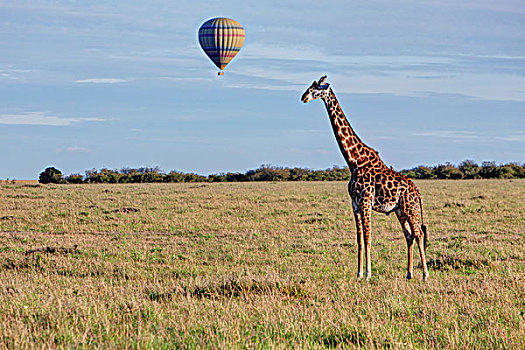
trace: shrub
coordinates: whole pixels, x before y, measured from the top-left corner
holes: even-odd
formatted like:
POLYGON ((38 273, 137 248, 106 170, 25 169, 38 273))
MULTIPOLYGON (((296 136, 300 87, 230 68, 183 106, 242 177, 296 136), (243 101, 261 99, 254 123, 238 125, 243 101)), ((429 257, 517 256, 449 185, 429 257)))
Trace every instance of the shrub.
POLYGON ((59 170, 53 167, 47 167, 39 176, 39 182, 43 184, 53 183, 57 184, 58 183, 62 183, 64 182, 62 172, 59 170))
POLYGON ((435 173, 438 179, 461 179, 463 176, 462 172, 458 168, 451 164, 447 162, 446 164, 442 164, 438 165, 434 170, 434 174, 435 173))
POLYGON ((78 184, 83 183, 83 176, 80 174, 72 174, 70 175, 65 177, 65 182, 73 184, 78 184))
MULTIPOLYGON (((334 166, 323 170, 316 170, 295 167, 291 168, 263 164, 259 168, 246 171, 245 173, 232 172, 213 174, 206 176, 193 173, 187 173, 176 171, 172 171, 167 174, 162 172, 159 167, 151 168, 140 168, 136 169, 124 168, 120 170, 103 168, 99 170, 94 169, 86 171, 84 179, 78 173, 66 177, 66 183, 142 183, 163 182, 167 183, 186 182, 236 182, 259 181, 349 181, 350 173, 347 167, 334 166)), ((517 163, 511 163, 498 165, 494 162, 483 162, 481 166, 470 160, 465 160, 457 166, 450 163, 441 164, 432 167, 424 166, 419 166, 406 170, 401 170, 400 173, 414 179, 467 179, 492 178, 525 178, 525 164, 517 163)), ((55 182, 61 182, 61 173, 53 168, 48 168, 45 180, 52 176, 55 182), (54 175, 57 171, 60 175, 54 175)))
POLYGON ((462 172, 465 179, 469 179, 480 178, 479 171, 480 173, 480 168, 477 163, 471 160, 465 160, 459 164, 458 169, 462 172))

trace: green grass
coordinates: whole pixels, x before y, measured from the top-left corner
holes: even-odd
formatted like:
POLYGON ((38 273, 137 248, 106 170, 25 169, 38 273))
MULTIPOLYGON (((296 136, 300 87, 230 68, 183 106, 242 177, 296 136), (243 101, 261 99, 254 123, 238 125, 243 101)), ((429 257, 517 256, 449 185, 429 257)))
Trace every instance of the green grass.
POLYGON ((61 185, 39 186, 18 184, 0 185, 0 348, 227 348, 423 348, 510 349, 525 348, 525 180, 483 180, 475 181, 421 181, 417 183, 423 195, 425 220, 429 230, 428 262, 431 279, 423 283, 416 253, 415 280, 405 281, 406 245, 396 217, 373 214, 371 282, 356 282, 356 241, 353 217, 345 183, 338 182, 104 185, 61 185))

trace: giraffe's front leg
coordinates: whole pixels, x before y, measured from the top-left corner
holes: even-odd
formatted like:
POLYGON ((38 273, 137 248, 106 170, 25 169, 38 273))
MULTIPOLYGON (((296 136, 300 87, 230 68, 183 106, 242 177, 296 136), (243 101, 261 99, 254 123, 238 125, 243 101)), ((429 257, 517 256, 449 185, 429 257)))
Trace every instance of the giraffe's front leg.
POLYGON ((412 279, 413 269, 413 237, 406 237, 407 247, 407 251, 408 257, 407 255, 408 260, 407 267, 407 272, 406 279, 408 280, 412 279))
POLYGON ((357 239, 358 255, 358 260, 357 279, 361 279, 363 276, 363 254, 364 244, 362 224, 362 220, 359 211, 359 210, 353 201, 353 209, 356 226, 357 239))
POLYGON ((370 280, 371 276, 371 204, 362 205, 361 211, 361 215, 363 230, 364 244, 366 259, 366 281, 370 280))

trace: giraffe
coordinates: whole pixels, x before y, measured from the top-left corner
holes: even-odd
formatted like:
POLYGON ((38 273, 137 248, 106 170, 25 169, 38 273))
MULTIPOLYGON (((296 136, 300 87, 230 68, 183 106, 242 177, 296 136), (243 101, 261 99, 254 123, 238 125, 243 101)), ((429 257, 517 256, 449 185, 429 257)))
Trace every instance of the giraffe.
POLYGON ((376 151, 362 142, 349 123, 334 93, 326 81, 326 76, 322 76, 318 82, 314 81, 302 96, 301 100, 305 103, 318 99, 322 99, 325 105, 339 147, 351 173, 351 179, 348 185, 348 190, 351 200, 357 231, 358 262, 357 279, 363 278, 363 252, 366 259, 366 281, 371 279, 371 214, 372 210, 388 215, 394 212, 401 225, 407 244, 408 258, 406 279, 411 279, 413 271, 413 245, 414 239, 418 245, 423 271, 423 280, 428 279, 428 272, 425 255, 427 237, 426 227, 423 223, 422 205, 420 192, 411 179, 386 166, 376 151))

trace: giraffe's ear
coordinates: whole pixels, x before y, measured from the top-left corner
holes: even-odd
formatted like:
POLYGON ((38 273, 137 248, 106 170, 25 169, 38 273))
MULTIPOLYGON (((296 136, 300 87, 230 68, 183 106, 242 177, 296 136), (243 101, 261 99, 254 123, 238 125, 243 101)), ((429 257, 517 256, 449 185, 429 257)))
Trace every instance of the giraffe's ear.
POLYGON ((325 75, 321 77, 318 82, 318 85, 323 85, 327 77, 326 75, 325 75))

